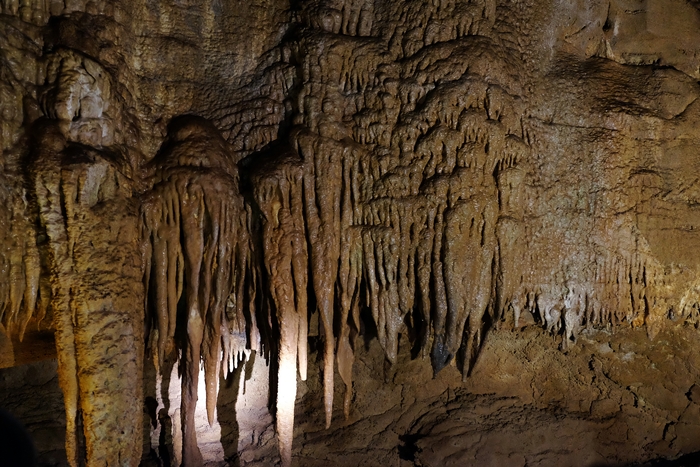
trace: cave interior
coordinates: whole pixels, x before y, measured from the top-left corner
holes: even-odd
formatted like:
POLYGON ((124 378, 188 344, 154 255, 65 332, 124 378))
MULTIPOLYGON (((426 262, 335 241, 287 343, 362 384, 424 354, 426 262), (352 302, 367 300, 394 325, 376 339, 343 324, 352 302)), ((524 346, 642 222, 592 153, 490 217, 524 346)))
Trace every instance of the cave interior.
MULTIPOLYGON (((689 0, 0 0, 0 415, 20 424, 34 443, 33 464, 44 466, 400 466, 605 466, 700 465, 700 228, 700 1, 689 0)), ((0 450, 17 450, 10 436, 0 450)))

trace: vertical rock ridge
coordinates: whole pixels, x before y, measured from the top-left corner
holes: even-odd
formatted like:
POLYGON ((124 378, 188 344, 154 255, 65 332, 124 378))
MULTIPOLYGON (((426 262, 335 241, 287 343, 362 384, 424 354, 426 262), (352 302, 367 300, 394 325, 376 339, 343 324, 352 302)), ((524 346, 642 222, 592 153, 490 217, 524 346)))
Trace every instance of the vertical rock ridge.
POLYGON ((143 329, 139 258, 137 253, 138 207, 133 201, 130 181, 122 174, 123 170, 110 156, 88 148, 69 145, 54 123, 42 127, 43 134, 35 149, 35 157, 44 163, 31 171, 41 223, 47 234, 53 315, 59 362, 59 380, 64 393, 67 421, 66 450, 70 465, 139 465, 142 423, 134 423, 141 415, 142 343, 143 329), (82 424, 82 437, 77 431, 82 424))

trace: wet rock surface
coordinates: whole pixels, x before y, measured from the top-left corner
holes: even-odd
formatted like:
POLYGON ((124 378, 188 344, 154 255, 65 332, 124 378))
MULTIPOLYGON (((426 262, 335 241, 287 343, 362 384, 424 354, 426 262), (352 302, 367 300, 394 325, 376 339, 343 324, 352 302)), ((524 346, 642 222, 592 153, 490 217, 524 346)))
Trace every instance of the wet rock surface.
POLYGON ((72 465, 138 465, 145 445, 149 461, 193 465, 237 459, 240 464, 300 463, 454 465, 635 463, 697 452, 697 368, 692 344, 700 317, 698 148, 700 144, 700 12, 693 1, 500 2, 495 0, 246 2, 51 1, 9 2, 0 3, 0 341, 3 367, 23 362, 17 341, 32 333, 55 332, 58 380, 64 397, 66 460, 72 465), (235 440, 237 418, 221 403, 234 395, 252 355, 258 363, 255 405, 265 414, 252 433, 235 440))

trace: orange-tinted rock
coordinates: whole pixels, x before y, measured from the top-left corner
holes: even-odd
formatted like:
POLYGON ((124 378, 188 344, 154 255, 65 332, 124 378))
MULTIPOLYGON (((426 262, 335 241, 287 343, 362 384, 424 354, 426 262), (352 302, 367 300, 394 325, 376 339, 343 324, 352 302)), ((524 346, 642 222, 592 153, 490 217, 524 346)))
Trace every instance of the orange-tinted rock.
MULTIPOLYGON (((310 371, 309 346, 321 348, 325 428, 332 427, 336 369, 345 388, 344 415, 350 418, 358 335, 375 333, 388 367, 400 360, 402 340, 430 362, 434 376, 456 364, 465 380, 478 370, 489 335, 496 327, 538 327, 558 338, 553 346, 574 353, 580 334, 588 329, 643 328, 650 338, 675 332, 678 321, 697 326, 700 315, 698 180, 700 15, 696 1, 558 2, 313 0, 292 5, 282 0, 241 4, 228 2, 53 1, 9 2, 0 7, 0 331, 21 338, 29 324, 52 320, 66 407, 68 460, 74 464, 135 463, 139 460, 143 354, 159 371, 157 403, 168 404, 167 384, 176 363, 181 379, 182 459, 186 465, 201 465, 194 418, 202 366, 209 423, 214 422, 219 380, 255 351, 274 363, 278 439, 283 465, 291 465, 296 389, 310 371), (309 338, 309 319, 318 312, 320 344, 309 338), (105 442, 115 432, 121 442, 105 442)), ((685 409, 688 387, 635 388, 634 395, 671 414, 685 409)), ((609 394, 583 404, 598 417, 608 417, 622 396, 609 394)), ((686 451, 696 430, 685 418, 670 433, 686 451)), ((613 367, 611 374, 632 386, 642 367, 613 367)), ((424 456, 425 463, 456 455, 438 450, 424 456)), ((452 430, 437 419, 430 430, 452 430)))

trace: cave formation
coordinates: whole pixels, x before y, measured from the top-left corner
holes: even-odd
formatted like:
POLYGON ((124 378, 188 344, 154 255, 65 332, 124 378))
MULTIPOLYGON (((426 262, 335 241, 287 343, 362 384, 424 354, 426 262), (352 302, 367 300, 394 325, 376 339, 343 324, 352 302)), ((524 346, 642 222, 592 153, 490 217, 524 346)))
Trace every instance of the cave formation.
POLYGON ((612 465, 680 458, 700 451, 700 350, 696 345, 700 309, 700 4, 695 0, 500 1, 496 0, 318 0, 288 1, 4 0, 0 1, 0 348, 1 404, 23 421, 35 439, 41 465, 310 465, 612 465), (63 444, 52 452, 38 426, 48 421, 63 444))

